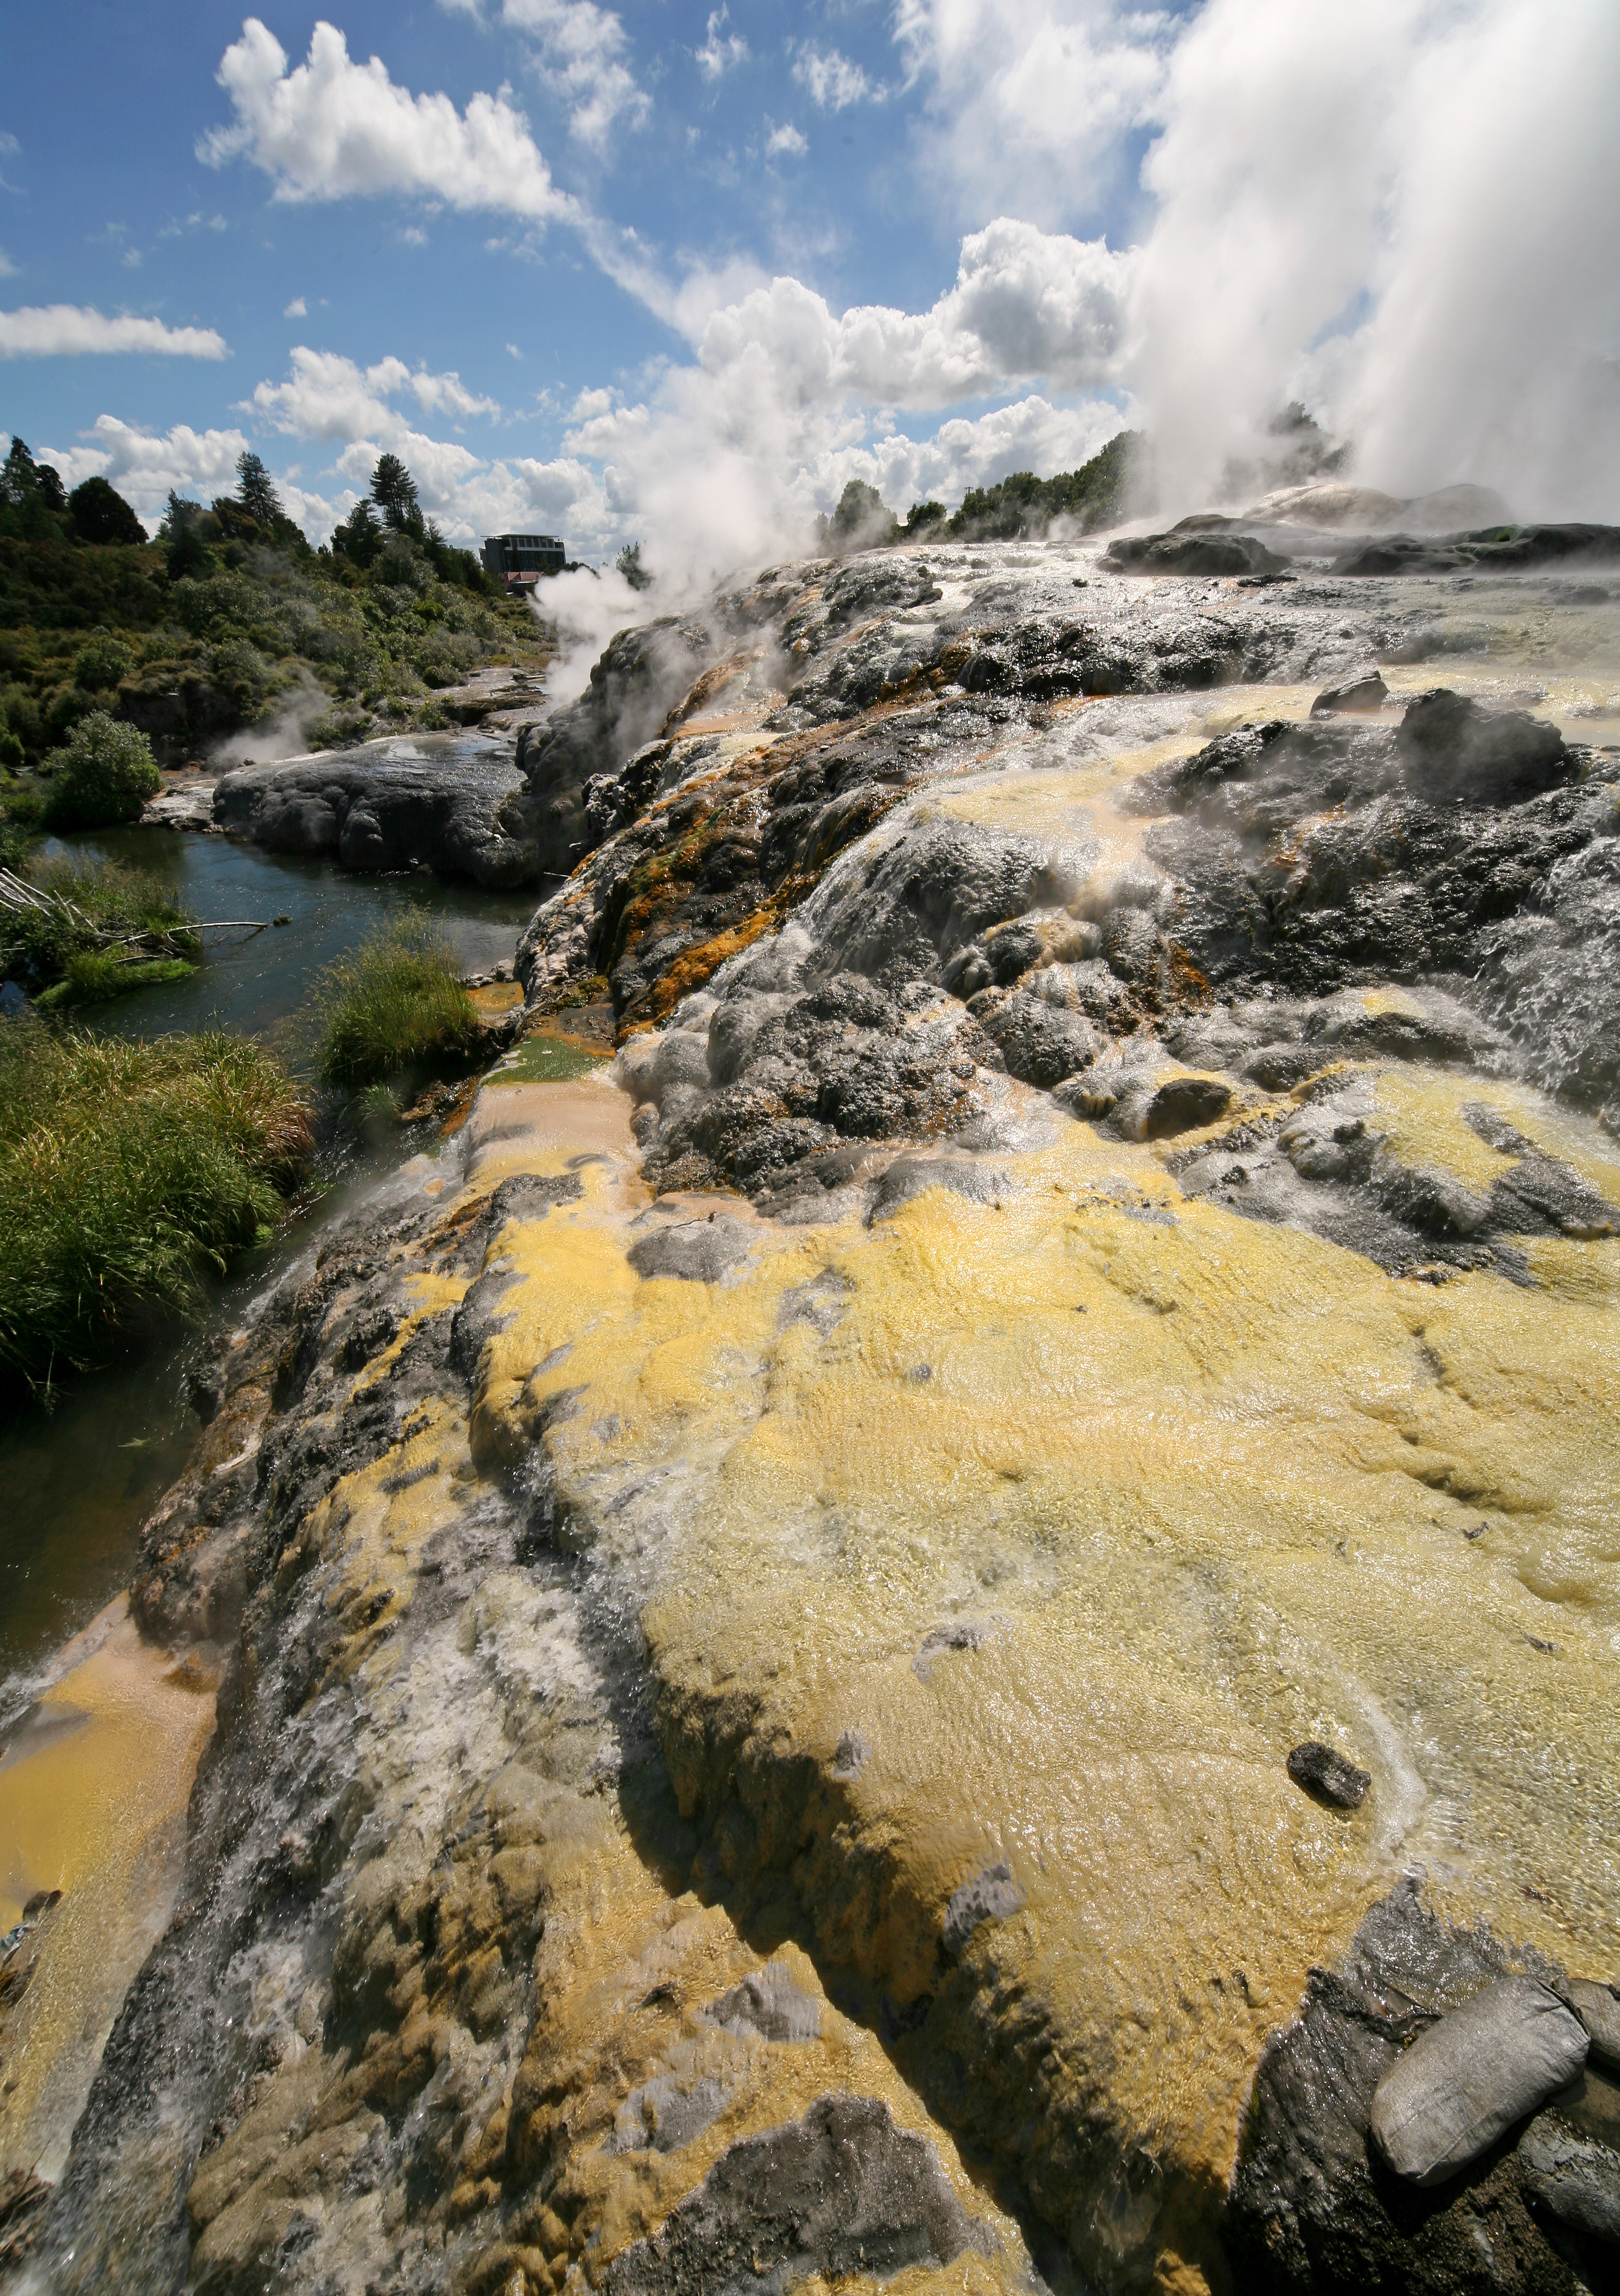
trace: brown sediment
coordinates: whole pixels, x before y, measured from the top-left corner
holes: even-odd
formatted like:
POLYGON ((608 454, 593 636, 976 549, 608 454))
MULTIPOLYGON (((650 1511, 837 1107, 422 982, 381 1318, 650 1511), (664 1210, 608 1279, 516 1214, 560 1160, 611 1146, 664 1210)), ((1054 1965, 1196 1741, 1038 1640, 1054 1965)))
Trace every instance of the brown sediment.
POLYGON ((0 1764, 0 1930, 11 1930, 31 1898, 60 1892, 43 1916, 26 1988, 0 2005, 0 2171, 41 2169, 49 2178, 60 2175, 71 2131, 125 1990, 170 1916, 181 1873, 184 1816, 198 1759, 214 1724, 214 1674, 195 1660, 189 1667, 142 1640, 121 1598, 62 1651, 62 1670, 13 1730, 0 1764))

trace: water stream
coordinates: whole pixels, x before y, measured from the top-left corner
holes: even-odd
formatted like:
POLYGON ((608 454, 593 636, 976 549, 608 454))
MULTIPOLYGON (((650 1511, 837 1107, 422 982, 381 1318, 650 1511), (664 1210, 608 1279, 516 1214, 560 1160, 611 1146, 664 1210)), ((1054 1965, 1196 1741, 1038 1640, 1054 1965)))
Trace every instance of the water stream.
MULTIPOLYGON (((221 838, 136 828, 63 840, 51 852, 116 859, 163 876, 177 900, 200 919, 289 919, 288 923, 211 950, 193 979, 154 988, 74 1015, 81 1025, 143 1037, 218 1025, 266 1039, 297 1056, 297 1017, 317 972, 376 927, 407 910, 430 914, 441 925, 470 972, 508 959, 539 894, 488 892, 420 875, 354 876, 326 862, 273 855, 221 838)), ((198 1424, 187 1402, 185 1374, 206 1336, 190 1332, 61 1393, 53 1411, 20 1411, 0 1425, 0 1487, 8 1496, 6 1532, 0 1541, 0 1726, 27 1702, 42 1664, 127 1581, 142 1520, 183 1465, 198 1424)), ((333 1172, 335 1189, 265 1250, 244 1255, 217 1290, 211 1322, 229 1321, 356 1190, 419 1144, 412 1140, 351 1151, 333 1172)))

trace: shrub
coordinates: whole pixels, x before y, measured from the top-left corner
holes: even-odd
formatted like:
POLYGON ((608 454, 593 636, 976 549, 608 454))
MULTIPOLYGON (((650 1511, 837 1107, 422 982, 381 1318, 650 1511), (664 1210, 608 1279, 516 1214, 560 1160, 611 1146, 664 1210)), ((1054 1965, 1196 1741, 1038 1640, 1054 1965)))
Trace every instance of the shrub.
POLYGON ((0 731, 0 772, 14 774, 21 770, 26 761, 26 753, 21 740, 8 727, 0 731))
POLYGON ((47 828, 94 827, 137 819, 146 800, 158 790, 161 779, 146 734, 101 710, 94 710, 77 723, 54 775, 43 816, 47 828))
POLYGON ((94 693, 115 686, 129 669, 128 658, 104 628, 96 628, 75 655, 73 662, 74 683, 81 688, 94 693))
POLYGON ((460 1064, 475 1048, 481 1033, 474 1005, 461 980, 456 953, 428 920, 409 916, 372 935, 358 949, 334 964, 316 984, 314 997, 316 1030, 315 1063, 323 1082, 344 1087, 363 1086, 398 1073, 460 1064))
POLYGON ((259 1238, 283 1210, 283 1197, 308 1168, 314 1149, 307 1104, 278 1062, 254 1043, 221 1034, 168 1037, 151 1046, 54 1031, 29 1020, 0 1022, 0 1369, 31 1383, 49 1382, 58 1365, 81 1369, 108 1358, 145 1328, 200 1305, 202 1273, 259 1238))

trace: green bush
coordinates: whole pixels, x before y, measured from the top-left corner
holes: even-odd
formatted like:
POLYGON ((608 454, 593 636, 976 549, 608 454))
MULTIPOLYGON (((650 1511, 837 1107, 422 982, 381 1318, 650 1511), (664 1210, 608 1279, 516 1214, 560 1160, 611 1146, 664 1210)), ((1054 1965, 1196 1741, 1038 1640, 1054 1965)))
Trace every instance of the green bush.
POLYGON ((160 777, 147 735, 102 710, 94 710, 78 722, 53 776, 43 816, 47 828, 94 827, 137 819, 144 803, 160 786, 160 777))
POLYGON ((456 953, 428 920, 410 916, 372 935, 358 949, 331 965, 314 991, 316 1070, 323 1083, 353 1089, 404 1072, 457 1065, 470 1055, 481 1035, 475 1008, 460 979, 456 953))
POLYGON ((95 692, 116 686, 129 669, 129 659, 104 628, 93 631, 89 641, 73 656, 74 684, 87 691, 95 692))
POLYGON ((204 1268, 223 1269, 232 1253, 258 1240, 283 1210, 283 1197, 307 1170, 314 1150, 307 1106, 282 1068, 256 1044, 221 1034, 168 1037, 149 1045, 53 1031, 37 1021, 0 1021, 0 1371, 37 1386, 64 1365, 79 1370, 108 1358, 154 1324, 198 1308, 204 1268))
POLYGON ((14 775, 21 770, 26 761, 26 754, 22 742, 9 727, 0 731, 0 772, 14 775))

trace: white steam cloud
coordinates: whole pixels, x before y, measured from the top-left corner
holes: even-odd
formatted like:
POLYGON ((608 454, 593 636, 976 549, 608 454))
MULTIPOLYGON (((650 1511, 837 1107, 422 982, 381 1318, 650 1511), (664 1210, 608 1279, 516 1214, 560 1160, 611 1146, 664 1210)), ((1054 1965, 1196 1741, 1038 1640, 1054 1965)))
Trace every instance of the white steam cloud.
POLYGON ((1243 460, 1268 409, 1297 392, 1355 446, 1357 478, 1402 496, 1461 480, 1495 486, 1527 515, 1596 515, 1620 511, 1620 176, 1611 102, 1620 81, 1620 13, 1606 0, 1495 0, 1464 7, 1421 0, 1211 0, 1174 50, 1159 102, 1164 125, 1143 171, 1158 205, 1134 278, 1128 359, 1173 496, 1208 493, 1231 459, 1243 460))

